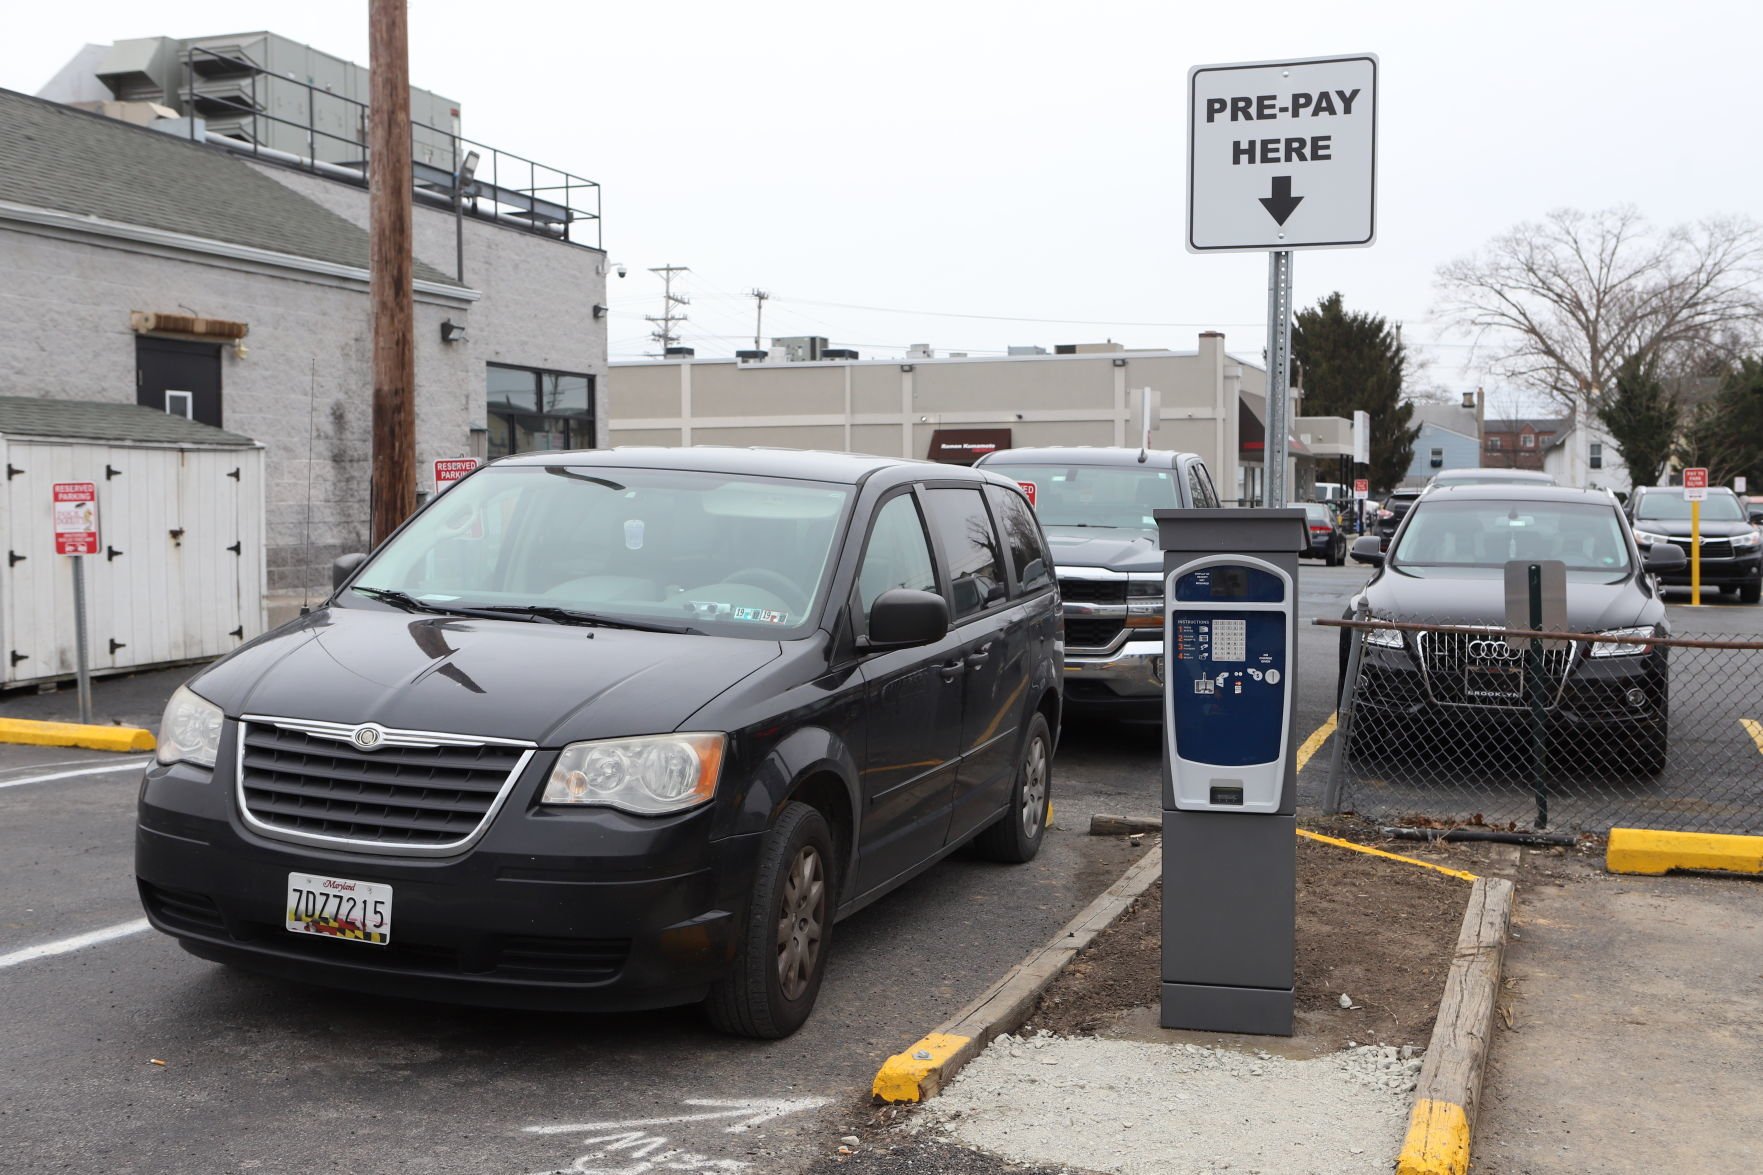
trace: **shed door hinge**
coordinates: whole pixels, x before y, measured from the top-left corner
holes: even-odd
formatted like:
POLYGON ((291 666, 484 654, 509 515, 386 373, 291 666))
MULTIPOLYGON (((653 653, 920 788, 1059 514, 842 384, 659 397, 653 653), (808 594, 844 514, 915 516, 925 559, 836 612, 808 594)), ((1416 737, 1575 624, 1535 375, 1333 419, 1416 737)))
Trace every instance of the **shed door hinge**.
POLYGON ((126 643, 120 642, 110 637, 109 644, 110 655, 114 657, 118 650, 128 647, 126 643))
POLYGON ((226 476, 236 481, 241 481, 241 467, 236 467, 226 476))
POLYGON ((15 566, 17 563, 25 561, 28 557, 17 553, 14 551, 9 551, 8 556, 8 568, 15 566))
POLYGON ((229 551, 237 556, 242 554, 242 539, 225 549, 229 551))
POLYGON ((113 562, 115 558, 126 553, 107 544, 106 553, 107 562, 113 562))
POLYGON ((6 476, 8 481, 26 472, 26 470, 15 467, 8 463, 6 467, 6 476))
POLYGON ((17 665, 21 662, 30 658, 26 655, 14 650, 10 654, 10 661, 13 666, 17 665))
POLYGON ((107 463, 105 467, 105 477, 107 481, 111 480, 116 477, 121 475, 123 471, 115 468, 111 466, 107 463))
POLYGON ((228 635, 238 639, 243 639, 243 626, 241 625, 230 631, 228 635))

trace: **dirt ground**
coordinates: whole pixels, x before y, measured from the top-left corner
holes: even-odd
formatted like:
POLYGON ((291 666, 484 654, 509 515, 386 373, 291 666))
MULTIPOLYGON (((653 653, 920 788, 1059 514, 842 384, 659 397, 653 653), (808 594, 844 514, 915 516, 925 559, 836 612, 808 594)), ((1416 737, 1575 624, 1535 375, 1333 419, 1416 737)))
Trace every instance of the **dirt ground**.
MULTIPOLYGON (((1426 1046, 1468 895, 1469 883, 1436 872, 1300 838, 1297 848, 1296 1034, 1285 1053, 1314 1056, 1344 1047, 1347 1043, 1426 1046), (1338 1002, 1344 992, 1355 1006, 1345 1010, 1338 1002)), ((1042 997, 1024 1032, 1045 1029, 1061 1035, 1090 1034, 1162 1039, 1171 1034, 1157 1027, 1161 966, 1161 889, 1156 884, 1067 968, 1042 997)), ((1412 845, 1390 844, 1387 850, 1405 854, 1412 845)), ((1476 871, 1472 863, 1452 861, 1452 866, 1476 871)), ((1242 1038, 1266 1048, 1266 1038, 1242 1038)))

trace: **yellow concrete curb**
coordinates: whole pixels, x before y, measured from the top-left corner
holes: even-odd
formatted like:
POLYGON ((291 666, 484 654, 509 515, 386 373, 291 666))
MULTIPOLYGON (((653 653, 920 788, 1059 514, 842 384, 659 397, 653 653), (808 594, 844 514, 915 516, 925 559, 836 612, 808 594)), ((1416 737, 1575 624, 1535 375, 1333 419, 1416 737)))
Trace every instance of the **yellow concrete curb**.
POLYGON ((17 719, 0 719, 0 743, 48 746, 66 746, 118 752, 140 752, 156 749, 156 739, 150 731, 135 727, 93 725, 17 719))
POLYGON ((1422 1099, 1413 1108, 1409 1127, 1397 1165, 1397 1175, 1464 1175, 1469 1169, 1470 1133, 1467 1115, 1463 1107, 1454 1103, 1422 1099))
POLYGON ((903 1052, 887 1058, 872 1083, 872 1095, 888 1102, 918 1101, 927 1078, 941 1069, 967 1045, 971 1043, 971 1038, 939 1033, 933 1033, 922 1038, 903 1052))
POLYGON ((1674 870, 1716 871, 1752 875, 1763 875, 1763 837, 1755 836, 1613 828, 1609 833, 1605 867, 1612 873, 1662 875, 1674 870))
POLYGON ((872 1096, 887 1102, 919 1102, 936 1095, 961 1068, 1000 1034, 1018 1029, 1031 1014, 1039 996, 1069 962, 1113 922, 1162 875, 1160 846, 1149 849, 1125 874, 1084 909, 1049 942, 1036 949, 949 1021, 883 1063, 872 1085, 872 1096))
POLYGON ((1478 875, 1410 857, 1396 854, 1354 842, 1328 836, 1299 828, 1297 836, 1383 858, 1432 870, 1462 880, 1473 882, 1478 880, 1478 875))

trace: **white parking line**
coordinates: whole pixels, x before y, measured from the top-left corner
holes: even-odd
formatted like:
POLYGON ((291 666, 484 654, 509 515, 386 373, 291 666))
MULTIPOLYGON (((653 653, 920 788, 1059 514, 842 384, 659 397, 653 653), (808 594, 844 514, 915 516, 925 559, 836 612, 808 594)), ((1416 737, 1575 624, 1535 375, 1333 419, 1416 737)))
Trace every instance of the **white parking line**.
POLYGON ((139 933, 150 928, 147 918, 140 918, 129 922, 44 944, 0 955, 0 969, 66 953, 139 933))
POLYGON ((66 771, 9 779, 0 779, 0 789, 91 775, 110 773, 139 769, 151 761, 145 758, 116 763, 112 763, 78 770, 66 771))

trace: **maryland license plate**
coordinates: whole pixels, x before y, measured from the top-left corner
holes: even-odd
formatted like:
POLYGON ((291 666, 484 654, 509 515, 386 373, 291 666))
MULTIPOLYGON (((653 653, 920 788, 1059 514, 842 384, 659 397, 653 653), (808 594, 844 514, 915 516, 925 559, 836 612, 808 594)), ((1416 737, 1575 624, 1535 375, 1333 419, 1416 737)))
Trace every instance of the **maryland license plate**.
POLYGON ((390 940, 393 891, 391 885, 299 873, 289 873, 285 928, 291 932, 382 945, 390 940))

